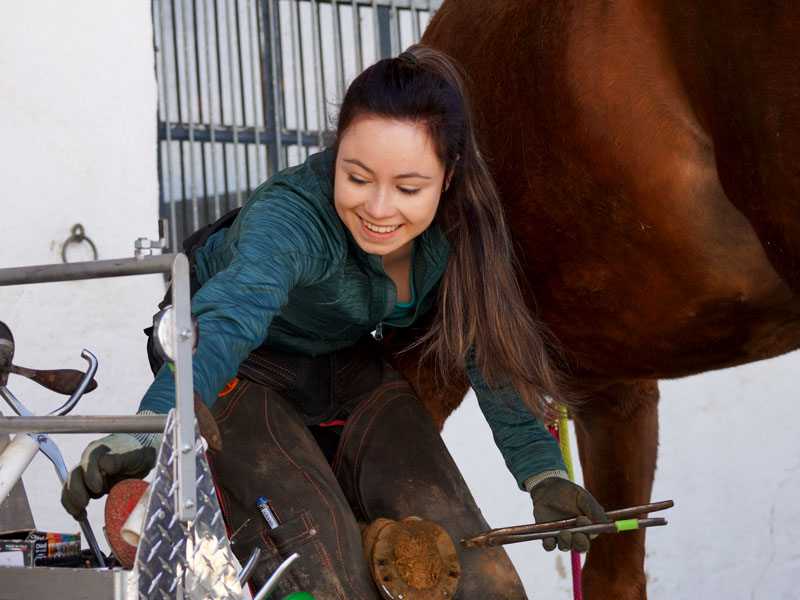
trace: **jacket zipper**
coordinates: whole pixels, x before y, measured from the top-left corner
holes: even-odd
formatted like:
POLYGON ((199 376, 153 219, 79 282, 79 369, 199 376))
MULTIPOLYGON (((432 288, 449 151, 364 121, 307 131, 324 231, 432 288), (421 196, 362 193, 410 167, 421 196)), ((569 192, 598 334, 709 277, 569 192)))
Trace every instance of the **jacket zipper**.
MULTIPOLYGON (((391 290, 395 289, 394 284, 389 277, 384 274, 384 278, 385 276, 388 281, 387 294, 387 305, 393 305, 393 301, 396 301, 396 291, 394 295, 391 290)), ((375 331, 374 338, 378 341, 383 341, 383 319, 377 325, 375 331)))

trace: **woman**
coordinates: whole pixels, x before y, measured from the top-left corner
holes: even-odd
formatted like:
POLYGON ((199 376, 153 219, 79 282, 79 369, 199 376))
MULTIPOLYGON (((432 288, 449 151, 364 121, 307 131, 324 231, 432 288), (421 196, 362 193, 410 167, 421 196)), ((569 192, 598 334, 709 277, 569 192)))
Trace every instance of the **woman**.
MULTIPOLYGON (((305 588, 319 598, 379 598, 363 556, 359 524, 414 515, 437 522, 456 540, 488 527, 431 421, 406 381, 382 359, 379 339, 388 328, 406 328, 428 312, 433 322, 421 342, 442 375, 467 371, 498 445, 520 488, 532 494, 537 521, 578 516, 585 522, 606 520, 603 511, 589 493, 566 480, 559 449, 539 420, 547 411, 545 396, 560 398, 555 374, 548 365, 544 345, 515 281, 512 251, 495 186, 477 147, 461 73, 446 56, 418 45, 395 58, 380 61, 353 80, 341 107, 335 144, 300 165, 278 173, 257 190, 230 226, 215 232, 192 256, 199 288, 191 303, 201 331, 194 361, 194 388, 213 414, 221 432, 223 451, 208 453, 236 554, 242 561, 257 544, 264 554, 254 582, 260 583, 282 554, 298 551, 303 555, 282 591, 305 588), (269 496, 280 525, 270 531, 255 506, 259 496, 269 496)), ((152 468, 159 437, 113 434, 89 445, 65 487, 62 500, 71 514, 81 515, 90 497, 98 497, 123 476, 143 476, 152 468)), ((525 598, 524 591, 503 549, 458 551, 462 569, 459 598, 525 598)), ((165 413, 175 404, 172 372, 162 367, 140 406, 140 413, 165 413)), ((586 535, 545 540, 546 549, 588 549, 586 535)))

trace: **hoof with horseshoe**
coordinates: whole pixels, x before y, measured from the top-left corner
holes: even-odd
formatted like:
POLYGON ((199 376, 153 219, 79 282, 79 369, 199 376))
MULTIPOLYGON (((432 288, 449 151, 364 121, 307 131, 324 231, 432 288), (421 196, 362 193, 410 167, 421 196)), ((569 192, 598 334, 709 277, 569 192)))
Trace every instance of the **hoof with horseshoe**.
POLYGON ((412 516, 398 521, 387 519, 377 519, 363 530, 362 537, 366 558, 374 580, 383 598, 387 600, 437 600, 454 597, 457 588, 461 570, 455 547, 448 533, 436 523, 412 516))

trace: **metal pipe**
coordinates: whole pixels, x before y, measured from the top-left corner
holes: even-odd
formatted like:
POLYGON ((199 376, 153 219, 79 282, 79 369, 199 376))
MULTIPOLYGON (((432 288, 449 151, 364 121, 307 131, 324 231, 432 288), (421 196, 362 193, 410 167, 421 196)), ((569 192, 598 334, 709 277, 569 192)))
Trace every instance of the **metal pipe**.
POLYGON ((192 361, 192 354, 195 338, 190 309, 190 268, 187 256, 180 254, 175 259, 172 265, 172 298, 175 309, 175 317, 173 321, 172 334, 176 350, 174 361, 175 367, 174 375, 176 392, 175 420, 173 447, 176 453, 177 513, 180 520, 185 523, 195 518, 197 511, 197 498, 195 485, 196 475, 196 458, 194 453, 195 437, 195 418, 192 361))
POLYGON ((219 166, 217 158, 215 127, 214 117, 216 108, 214 100, 215 96, 213 92, 212 80, 211 27, 211 23, 208 12, 208 0, 201 0, 203 8, 203 16, 206 28, 206 41, 205 45, 206 53, 206 69, 209 107, 208 115, 209 123, 211 170, 211 177, 213 184, 214 214, 215 221, 221 217, 220 201, 218 192, 219 176, 219 166))
MULTIPOLYGON (((182 89, 185 84, 181 76, 181 54, 180 49, 181 41, 178 33, 180 17, 177 10, 183 11, 182 0, 170 0, 171 10, 171 24, 172 56, 174 63, 174 68, 176 99, 176 122, 180 123, 184 122, 186 103, 182 89)), ((188 198, 186 179, 185 144, 180 142, 176 145, 177 155, 177 165, 176 172, 180 173, 179 181, 180 185, 178 196, 180 203, 176 210, 180 209, 180 224, 178 228, 184 235, 186 229, 189 225, 190 217, 188 213, 191 207, 188 198)), ((175 239, 176 246, 180 240, 175 239)))
MULTIPOLYGON (((239 100, 241 101, 242 119, 242 126, 247 128, 247 99, 245 95, 244 60, 244 56, 242 56, 242 29, 241 10, 242 0, 235 0, 233 4, 233 13, 235 18, 236 28, 236 64, 239 65, 239 100)), ((246 144, 241 147, 240 153, 244 161, 244 189, 249 189, 250 183, 250 154, 246 144)), ((237 187, 241 188, 242 184, 240 181, 237 187)))
POLYGON ((296 129, 297 133, 297 149, 299 161, 303 159, 302 150, 304 147, 302 143, 302 132, 305 128, 305 112, 303 109, 303 93, 302 68, 302 48, 300 47, 301 41, 299 27, 299 3, 295 2, 290 8, 290 32, 293 61, 294 97, 296 129))
POLYGON ((161 65, 162 80, 160 87, 164 87, 164 107, 165 113, 164 117, 166 146, 166 186, 167 190, 166 199, 169 204, 170 224, 170 242, 176 250, 179 243, 177 233, 177 220, 175 202, 172 186, 173 171, 172 166, 172 149, 170 113, 170 94, 167 82, 166 38, 164 33, 166 25, 167 4, 164 0, 161 4, 162 9, 160 19, 161 65))
POLYGON ((311 0, 312 22, 312 35, 314 58, 314 65, 316 105, 317 119, 318 145, 321 149, 324 145, 324 140, 323 133, 327 128, 327 117, 325 109, 324 95, 323 64, 321 49, 321 31, 319 15, 319 5, 317 0, 311 0))
POLYGON ((392 56, 397 56, 400 52, 401 41, 400 28, 398 9, 396 4, 396 0, 390 0, 390 37, 392 52, 392 56))
POLYGON ((266 180, 266 162, 260 160, 260 155, 262 146, 260 138, 260 125, 258 117, 259 99, 259 92, 260 88, 258 82, 260 72, 253 48, 253 44, 258 43, 257 30, 255 27, 255 22, 257 18, 257 9, 252 0, 247 0, 247 13, 249 37, 247 46, 248 48, 248 58, 250 65, 249 69, 252 85, 252 97, 253 125, 255 132, 255 161, 256 163, 255 174, 256 179, 255 186, 250 185, 250 189, 254 189, 260 182, 266 180))
MULTIPOLYGON (((193 47, 193 70, 196 84, 197 110, 197 130, 204 131, 207 122, 206 109, 206 102, 203 97, 204 92, 201 53, 201 49, 205 45, 202 37, 201 22, 197 5, 198 0, 191 0, 191 16, 193 47)), ((197 183, 199 190, 199 210, 201 214, 200 218, 205 224, 214 220, 211 216, 210 193, 208 186, 207 167, 207 145, 196 140, 198 155, 198 170, 197 183)))
MULTIPOLYGON (((225 5, 219 6, 217 0, 213 0, 213 9, 214 18, 217 79, 217 88, 219 103, 219 112, 220 130, 227 133, 226 139, 221 140, 221 164, 222 168, 221 191, 221 196, 224 196, 224 211, 228 211, 233 207, 229 185, 229 164, 228 157, 230 144, 233 140, 232 130, 226 126, 225 107, 226 90, 224 81, 222 49, 223 45, 223 37, 228 36, 225 32, 225 5)), ((216 137, 220 138, 218 130, 216 137)))
POLYGON ((181 4, 181 12, 184 58, 184 75, 186 79, 187 101, 187 112, 186 116, 189 134, 189 196, 191 200, 191 210, 193 231, 199 230, 199 216, 198 203, 195 183, 195 162, 194 115, 195 109, 194 88, 192 76, 194 70, 190 68, 191 60, 189 26, 187 19, 187 5, 181 4))
POLYGON ((273 0, 268 0, 269 20, 270 61, 272 69, 274 84, 272 88, 273 98, 273 108, 275 123, 275 142, 277 157, 276 165, 279 170, 285 167, 286 160, 284 152, 282 139, 284 127, 283 102, 283 79, 281 49, 280 26, 279 5, 273 0))
POLYGON ((361 29, 360 10, 358 0, 351 0, 352 10, 354 37, 354 44, 356 60, 356 74, 360 74, 363 69, 362 42, 361 35, 361 29))
POLYGON ((170 272, 177 254, 167 254, 163 255, 134 258, 112 259, 97 261, 17 267, 0 269, 0 286, 58 282, 124 276, 128 276, 170 272))
POLYGON ((382 58, 381 54, 380 33, 380 25, 377 2, 376 0, 372 0, 373 24, 374 59, 375 63, 382 58))
MULTIPOLYGON (((255 129, 252 127, 239 127, 237 134, 237 139, 240 144, 255 144, 255 129)), ((175 124, 171 129, 172 141, 188 141, 188 132, 187 128, 180 124, 175 124)), ((223 127, 217 127, 215 134, 216 142, 225 143, 233 143, 233 132, 223 127)), ((284 128, 282 135, 282 143, 287 144, 294 143, 299 132, 294 129, 288 129, 284 128)), ((196 129, 194 133, 195 141, 201 142, 210 141, 210 135, 205 129, 201 130, 196 129)), ((299 134, 303 140, 303 144, 315 143, 316 133, 312 134, 300 130, 299 134)), ((163 131, 163 124, 159 124, 159 131, 163 131)))
MULTIPOLYGON (((241 12, 242 0, 235 0, 233 5, 235 17, 236 45, 238 70, 239 74, 239 98, 241 102, 241 121, 243 126, 247 126, 247 118, 245 82, 245 64, 242 49, 243 41, 243 37, 241 21, 241 12)), ((251 168, 247 144, 241 147, 241 154, 244 165, 244 190, 249 189, 251 177, 251 168)), ((237 187, 241 188, 241 181, 237 187)))
POLYGON ((336 86, 337 102, 342 102, 344 94, 344 75, 341 34, 339 8, 337 0, 331 0, 332 20, 334 47, 335 71, 335 80, 336 86))
POLYGON ((160 433, 164 431, 166 420, 166 415, 124 415, 113 416, 74 415, 66 416, 0 417, 0 433, 62 433, 66 434, 79 433, 160 433))
POLYGON ((319 2, 316 0, 311 0, 311 40, 313 45, 314 59, 314 95, 316 96, 317 128, 317 144, 321 149, 324 145, 324 140, 323 133, 327 128, 328 121, 325 111, 325 80, 322 70, 322 33, 319 21, 319 2))
MULTIPOLYGON (((300 2, 295 2, 295 12, 297 19, 298 48, 299 56, 298 56, 300 91, 300 96, 303 119, 303 133, 307 132, 309 128, 309 113, 307 91, 305 83, 306 67, 305 67, 303 42, 304 38, 300 9, 300 2)), ((306 158, 309 153, 309 147, 305 145, 301 145, 302 152, 298 153, 301 160, 306 158)))
POLYGON ((293 562, 297 560, 300 556, 298 553, 294 553, 282 562, 269 578, 262 588, 258 592, 253 600, 264 600, 276 588, 279 581, 283 575, 289 568, 293 562))
POLYGON ((410 10, 411 17, 412 31, 413 38, 415 43, 419 42, 420 38, 420 33, 419 14, 418 10, 414 7, 412 2, 410 10))
POLYGON ((38 453, 39 445, 35 439, 27 435, 16 435, 13 440, 4 447, 0 453, 0 489, 0 505, 6 508, 3 504, 17 482, 21 480, 22 475, 38 453))
POLYGON ((227 40, 230 93, 230 99, 233 137, 234 177, 234 188, 237 206, 242 206, 242 201, 241 192, 239 184, 240 177, 239 154, 238 125, 236 112, 235 85, 235 73, 232 42, 233 34, 232 28, 233 24, 233 20, 230 13, 231 2, 225 2, 225 18, 227 27, 226 36, 227 40))
POLYGON ((249 579, 255 569, 261 554, 261 550, 259 547, 255 547, 251 553, 250 557, 242 568, 238 576, 239 584, 243 586, 249 579))

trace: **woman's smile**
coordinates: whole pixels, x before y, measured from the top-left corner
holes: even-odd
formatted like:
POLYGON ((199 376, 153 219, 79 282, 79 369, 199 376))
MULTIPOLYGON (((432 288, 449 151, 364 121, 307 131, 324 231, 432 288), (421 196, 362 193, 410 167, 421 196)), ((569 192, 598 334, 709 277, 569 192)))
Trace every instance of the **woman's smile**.
POLYGON ((359 216, 362 226, 362 232, 371 238, 377 240, 386 240, 392 237, 402 226, 402 224, 394 225, 378 225, 367 220, 360 216, 359 216))

